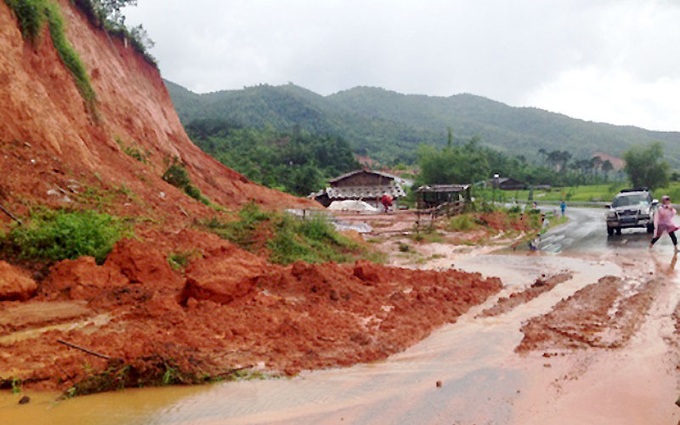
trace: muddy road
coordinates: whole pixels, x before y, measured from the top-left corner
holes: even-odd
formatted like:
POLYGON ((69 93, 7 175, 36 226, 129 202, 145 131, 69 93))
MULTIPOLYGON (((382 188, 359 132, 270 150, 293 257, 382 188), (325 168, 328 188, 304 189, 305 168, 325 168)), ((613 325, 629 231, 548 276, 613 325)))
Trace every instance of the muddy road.
MULTIPOLYGON (((503 278, 504 290, 409 349, 382 362, 301 374, 293 379, 236 382, 205 387, 132 390, 55 402, 52 394, 35 395, 32 403, 19 407, 11 396, 0 395, 0 416, 4 423, 73 424, 452 424, 464 425, 501 424, 677 424, 680 410, 674 403, 678 397, 680 354, 678 339, 680 284, 675 268, 676 257, 667 237, 648 251, 649 236, 641 230, 607 238, 600 210, 570 208, 570 223, 547 233, 541 240, 539 253, 495 247, 475 248, 432 243, 417 246, 418 257, 393 254, 391 263, 414 268, 455 268, 503 278)), ((399 243, 398 235, 385 242, 389 247, 399 243)))

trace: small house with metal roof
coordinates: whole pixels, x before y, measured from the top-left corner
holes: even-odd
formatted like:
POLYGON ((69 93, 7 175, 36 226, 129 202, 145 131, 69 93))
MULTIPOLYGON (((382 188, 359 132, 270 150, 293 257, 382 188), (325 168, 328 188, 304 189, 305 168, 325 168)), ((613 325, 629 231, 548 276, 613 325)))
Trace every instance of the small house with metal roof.
POLYGON ((396 209, 398 200, 406 196, 399 177, 383 172, 368 170, 356 170, 337 177, 329 181, 330 186, 309 196, 326 207, 328 207, 333 201, 354 200, 360 200, 368 203, 376 207, 380 207, 380 198, 385 194, 390 195, 394 201, 394 206, 396 209))

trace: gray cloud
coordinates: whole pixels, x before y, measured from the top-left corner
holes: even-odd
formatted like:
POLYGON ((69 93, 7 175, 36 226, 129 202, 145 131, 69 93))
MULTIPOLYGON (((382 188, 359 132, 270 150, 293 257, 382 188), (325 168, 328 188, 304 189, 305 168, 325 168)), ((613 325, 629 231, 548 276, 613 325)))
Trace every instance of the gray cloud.
POLYGON ((447 96, 463 92, 473 93, 513 105, 537 106, 579 118, 677 131, 680 108, 669 100, 680 96, 680 57, 674 52, 680 41, 680 8, 671 1, 635 0, 556 0, 539 2, 532 0, 488 0, 476 2, 457 0, 392 1, 380 0, 286 0, 217 1, 139 0, 139 6, 125 10, 130 24, 142 23, 157 46, 152 50, 165 77, 196 92, 236 89, 262 83, 275 85, 291 82, 324 95, 361 85, 378 86, 405 93, 447 96))

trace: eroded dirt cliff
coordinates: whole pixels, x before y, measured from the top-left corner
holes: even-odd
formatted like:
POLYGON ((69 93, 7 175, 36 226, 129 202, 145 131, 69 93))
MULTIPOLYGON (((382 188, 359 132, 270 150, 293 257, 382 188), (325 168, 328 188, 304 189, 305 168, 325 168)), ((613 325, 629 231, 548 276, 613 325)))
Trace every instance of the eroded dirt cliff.
MULTIPOLYGON (((500 281, 458 271, 428 272, 391 268, 368 263, 277 266, 193 226, 197 219, 227 214, 252 201, 268 209, 289 207, 317 208, 316 204, 256 185, 199 150, 186 136, 157 70, 121 40, 92 27, 69 0, 59 1, 66 23, 67 37, 84 63, 96 95, 95 109, 87 108, 71 76, 60 61, 45 27, 36 43, 25 42, 9 7, 0 1, 0 168, 0 204, 16 216, 26 218, 34 207, 93 209, 129 219, 134 225, 134 239, 121 239, 101 266, 90 257, 61 261, 44 270, 0 259, 0 288, 5 296, 0 303, 0 386, 23 385, 86 392, 153 383, 200 382, 213 377, 230 376, 243 368, 283 373, 381 359, 410 345, 500 289, 500 281), (160 178, 175 158, 186 166, 193 184, 219 208, 210 208, 160 178), (185 270, 173 270, 166 259, 173 252, 192 253, 185 270)), ((0 225, 5 232, 13 222, 8 214, 0 214, 0 225)))
POLYGON ((251 200, 266 206, 312 206, 305 201, 254 184, 202 152, 189 140, 175 112, 158 70, 120 39, 92 27, 83 16, 66 1, 61 1, 61 7, 67 23, 67 36, 85 65, 96 95, 96 111, 89 112, 69 72, 63 65, 50 41, 49 31, 45 27, 37 43, 32 44, 23 39, 14 16, 5 3, 0 4, 0 43, 3 53, 0 63, 0 143, 2 147, 1 168, 5 173, 0 189, 0 200, 21 214, 29 200, 57 204, 64 201, 61 190, 74 202, 85 202, 74 195, 92 186, 115 192, 123 186, 134 195, 134 202, 122 195, 112 207, 129 214, 157 214, 160 220, 186 219, 178 207, 190 214, 202 214, 207 209, 160 179, 170 160, 177 158, 186 165, 194 184, 217 204, 233 208, 251 200), (138 150, 145 158, 141 162, 125 153, 126 148, 138 150))

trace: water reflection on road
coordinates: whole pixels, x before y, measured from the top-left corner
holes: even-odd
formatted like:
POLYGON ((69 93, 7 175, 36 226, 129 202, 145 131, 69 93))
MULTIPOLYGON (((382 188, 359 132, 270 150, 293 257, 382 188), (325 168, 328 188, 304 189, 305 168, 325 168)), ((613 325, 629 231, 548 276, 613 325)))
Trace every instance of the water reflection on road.
MULTIPOLYGON (((561 253, 572 256, 578 256, 582 254, 603 253, 608 251, 625 250, 647 248, 651 237, 643 228, 624 229, 621 235, 608 236, 606 231, 605 216, 605 210, 600 208, 570 208, 567 212, 568 222, 547 232, 541 239, 540 250, 547 253, 561 253)), ((662 239, 657 246, 670 246, 670 241, 662 239)))

